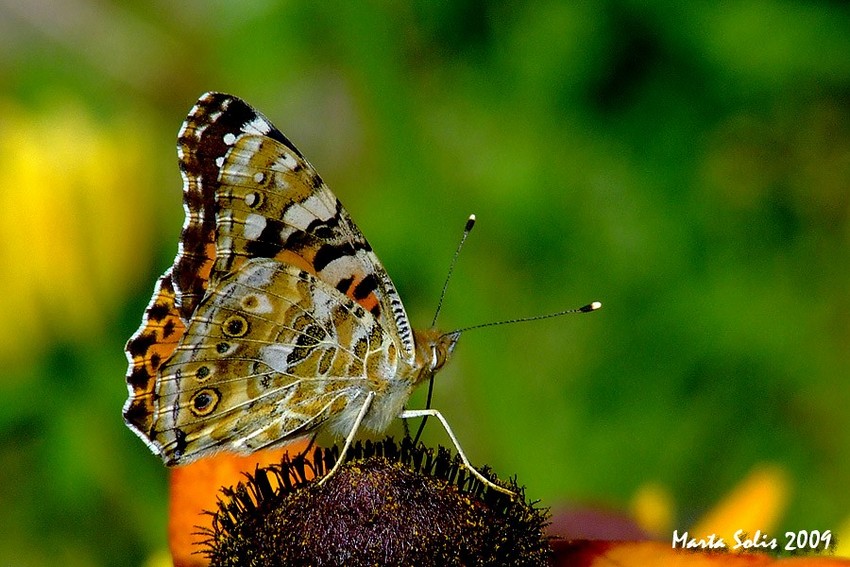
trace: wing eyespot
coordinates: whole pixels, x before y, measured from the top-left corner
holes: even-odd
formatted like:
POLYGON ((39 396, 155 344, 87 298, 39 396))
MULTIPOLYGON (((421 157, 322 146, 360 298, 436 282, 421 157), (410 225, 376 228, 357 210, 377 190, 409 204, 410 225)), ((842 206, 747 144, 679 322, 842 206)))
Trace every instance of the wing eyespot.
POLYGON ((234 314, 227 318, 222 325, 222 329, 225 335, 236 338, 245 336, 249 329, 249 324, 246 318, 238 314, 234 314))
POLYGON ((203 417, 208 415, 214 411, 218 404, 221 398, 220 392, 213 388, 205 388, 195 393, 192 398, 190 404, 190 410, 192 414, 198 417, 203 417))

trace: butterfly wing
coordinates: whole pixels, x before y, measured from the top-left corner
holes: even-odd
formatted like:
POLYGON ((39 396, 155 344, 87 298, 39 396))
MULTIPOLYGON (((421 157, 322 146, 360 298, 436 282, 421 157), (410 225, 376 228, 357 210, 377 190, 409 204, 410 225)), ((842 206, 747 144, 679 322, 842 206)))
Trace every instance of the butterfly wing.
POLYGON ((174 263, 156 283, 154 293, 138 330, 129 340, 125 348, 129 364, 126 379, 130 396, 124 408, 125 421, 145 442, 151 427, 157 375, 160 365, 170 357, 184 332, 185 327, 206 291, 216 255, 216 196, 220 166, 229 147, 224 141, 225 137, 249 133, 266 135, 297 152, 290 142, 261 115, 241 100, 221 95, 203 95, 191 110, 179 132, 177 148, 180 168, 183 179, 183 199, 186 216, 174 263), (226 106, 222 105, 224 98, 228 99, 226 106))
POLYGON ((157 409, 149 435, 150 442, 169 464, 181 464, 222 449, 246 452, 284 443, 313 432, 321 425, 350 424, 368 390, 389 388, 388 382, 377 383, 369 377, 393 375, 396 369, 396 348, 371 313, 315 276, 295 266, 272 259, 258 258, 245 260, 236 271, 210 283, 206 297, 202 300, 173 356, 160 369, 157 409))
POLYGON ((174 268, 174 281, 182 317, 187 320, 206 288, 210 273, 222 274, 233 270, 248 257, 274 257, 310 271, 369 309, 398 340, 403 353, 412 358, 414 351, 412 332, 404 307, 394 285, 368 243, 341 204, 296 147, 261 114, 237 97, 220 93, 205 93, 189 114, 179 135, 178 151, 184 179, 184 201, 187 215, 178 256, 174 268))
POLYGON ((411 328, 401 300, 391 280, 370 246, 339 201, 310 164, 294 148, 268 136, 244 134, 234 140, 221 168, 217 204, 219 209, 216 273, 227 273, 249 258, 266 257, 299 266, 362 305, 395 337, 403 354, 413 360, 414 346, 411 328))
POLYGON ((219 213, 217 198, 220 187, 221 166, 230 148, 229 142, 244 134, 253 134, 269 137, 297 154, 298 152, 288 139, 261 114, 238 98, 216 93, 207 93, 200 98, 190 112, 179 131, 177 148, 181 173, 184 181, 183 191, 186 216, 173 271, 174 285, 182 318, 188 320, 205 293, 217 253, 216 244, 218 233, 217 220, 219 213))
MULTIPOLYGON (((252 262, 270 259, 280 266, 313 276, 316 283, 309 288, 325 295, 308 300, 302 288, 296 294, 268 291, 300 304, 343 305, 349 300, 362 308, 368 317, 351 319, 349 324, 370 334, 381 333, 383 348, 411 365, 415 356, 414 338, 404 308, 388 275, 349 215, 300 152, 266 118, 236 97, 209 92, 200 98, 180 130, 178 150, 184 182, 185 222, 175 265, 161 278, 140 329, 127 344, 130 398, 124 409, 126 422, 158 453, 171 462, 194 458, 230 439, 241 440, 246 450, 280 435, 282 440, 317 426, 323 419, 345 410, 342 394, 326 394, 324 388, 337 376, 319 373, 288 355, 284 364, 278 359, 276 387, 262 397, 277 408, 294 403, 286 392, 300 392, 309 379, 325 376, 321 392, 313 388, 309 408, 302 407, 277 425, 253 425, 259 404, 248 385, 259 371, 229 360, 218 367, 217 379, 197 380, 220 388, 207 391, 184 380, 183 364, 199 370, 218 343, 208 327, 222 312, 222 290, 237 284, 236 280, 252 262), (242 392, 222 402, 221 391, 233 389, 242 392), (215 428, 218 423, 231 422, 225 434, 215 428)), ((358 344, 353 333, 335 334, 340 348, 358 344)), ((249 352, 251 365, 264 360, 259 351, 249 352)), ((395 374, 382 368, 381 380, 388 381, 395 374)), ((253 344, 265 344, 271 335, 266 333, 253 344)), ((188 366, 185 372, 197 379, 188 366)))
POLYGON ((156 283, 154 294, 144 314, 141 326, 128 342, 125 348, 129 364, 126 379, 130 395, 123 409, 124 420, 145 442, 149 444, 148 433, 152 430, 156 398, 155 392, 156 380, 161 364, 171 356, 185 331, 185 326, 177 306, 177 296, 172 279, 172 271, 170 268, 156 283))

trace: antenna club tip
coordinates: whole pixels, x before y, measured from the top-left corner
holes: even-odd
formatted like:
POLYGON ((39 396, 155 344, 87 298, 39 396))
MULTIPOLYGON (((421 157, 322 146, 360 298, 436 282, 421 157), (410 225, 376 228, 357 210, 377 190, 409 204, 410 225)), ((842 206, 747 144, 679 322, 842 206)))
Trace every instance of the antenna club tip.
POLYGON ((474 214, 470 214, 467 221, 465 229, 466 231, 470 231, 474 225, 476 221, 476 215, 474 214))
POLYGON ((579 309, 579 311, 584 312, 591 312, 599 309, 602 307, 602 303, 598 301, 595 301, 579 309))

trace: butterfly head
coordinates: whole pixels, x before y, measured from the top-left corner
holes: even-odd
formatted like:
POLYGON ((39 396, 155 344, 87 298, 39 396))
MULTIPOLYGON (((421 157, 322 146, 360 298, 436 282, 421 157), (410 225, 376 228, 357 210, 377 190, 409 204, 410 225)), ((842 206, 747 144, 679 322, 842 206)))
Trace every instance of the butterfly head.
POLYGON ((435 374, 444 366, 454 349, 460 334, 456 332, 444 333, 434 328, 424 331, 416 331, 415 336, 416 346, 416 365, 420 370, 416 382, 420 383, 428 379, 435 374))

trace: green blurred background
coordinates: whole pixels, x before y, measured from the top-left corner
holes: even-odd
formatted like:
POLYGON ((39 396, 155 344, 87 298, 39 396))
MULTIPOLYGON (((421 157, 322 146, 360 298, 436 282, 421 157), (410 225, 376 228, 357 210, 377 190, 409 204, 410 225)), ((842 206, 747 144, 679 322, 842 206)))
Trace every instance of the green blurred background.
MULTIPOLYGON (((623 509, 648 482, 668 490, 675 505, 675 527, 685 530, 761 462, 786 470, 790 491, 782 529, 837 529, 850 519, 850 222, 850 9, 842 2, 749 1, 726 4, 610 1, 514 3, 470 1, 399 3, 29 1, 0 0, 0 272, 5 290, 0 299, 0 565, 140 565, 165 548, 166 470, 123 424, 125 340, 136 330, 155 281, 174 257, 183 216, 175 147, 176 131, 198 96, 207 89, 235 93, 265 113, 307 155, 362 228, 397 284, 415 326, 428 325, 463 222, 471 211, 480 219, 456 270, 441 317, 443 328, 546 313, 600 299, 606 306, 599 313, 469 332, 438 379, 435 404, 447 417, 474 463, 488 463, 504 476, 516 474, 531 496, 550 506, 579 502, 623 509)), ((438 426, 429 425, 430 440, 447 442, 438 426)))

